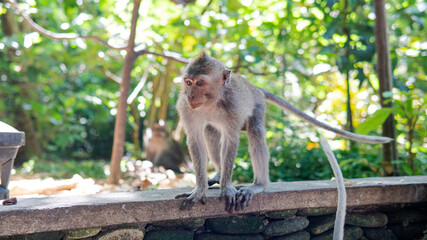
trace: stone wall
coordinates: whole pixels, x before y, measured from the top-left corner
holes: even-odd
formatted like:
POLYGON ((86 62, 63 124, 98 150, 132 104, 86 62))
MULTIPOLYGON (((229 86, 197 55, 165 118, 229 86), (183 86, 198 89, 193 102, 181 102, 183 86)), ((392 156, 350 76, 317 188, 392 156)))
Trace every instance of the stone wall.
MULTIPOLYGON (((0 206, 0 240, 25 239, 45 239, 49 240, 72 239, 98 240, 129 239, 165 240, 172 239, 200 239, 204 240, 221 239, 332 239, 336 201, 330 200, 336 198, 336 193, 330 191, 335 185, 329 181, 313 181, 315 182, 284 183, 274 184, 273 188, 262 194, 256 195, 249 208, 235 214, 229 214, 224 211, 224 202, 218 199, 219 191, 209 192, 207 205, 196 204, 191 211, 180 211, 178 207, 182 200, 175 200, 174 196, 183 190, 163 190, 131 194, 114 194, 92 199, 87 198, 81 199, 67 198, 21 199, 16 206, 0 206), (281 204, 288 198, 294 199, 285 206, 281 204), (322 186, 322 190, 316 189, 315 185, 322 186)), ((351 180, 355 186, 346 188, 349 196, 345 230, 345 239, 427 239, 427 177, 412 177, 408 178, 367 179, 351 180)))
MULTIPOLYGON (((230 240, 246 239, 251 240, 276 239, 285 240, 303 240, 308 239, 321 240, 332 239, 336 208, 312 208, 310 209, 275 211, 256 214, 236 215, 228 217, 201 219, 171 220, 139 225, 130 225, 110 227, 102 227, 65 231, 50 232, 6 237, 1 239, 9 240, 40 239, 59 240, 63 239, 106 240, 118 239, 139 240, 213 240, 217 239, 230 240)), ((349 209, 346 217, 345 234, 345 239, 352 240, 364 239, 375 240, 416 239, 427 239, 427 202, 418 204, 399 204, 383 206, 366 206, 362 208, 349 209)))

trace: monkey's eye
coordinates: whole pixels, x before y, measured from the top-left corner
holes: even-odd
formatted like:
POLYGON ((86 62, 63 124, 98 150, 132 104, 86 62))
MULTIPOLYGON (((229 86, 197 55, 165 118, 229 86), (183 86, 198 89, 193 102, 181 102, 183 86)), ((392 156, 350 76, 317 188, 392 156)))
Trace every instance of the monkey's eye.
POLYGON ((203 81, 199 81, 195 84, 197 84, 197 86, 203 86, 204 84, 204 82, 203 81))
POLYGON ((190 81, 186 81, 186 84, 189 86, 193 85, 192 84, 192 82, 190 81))

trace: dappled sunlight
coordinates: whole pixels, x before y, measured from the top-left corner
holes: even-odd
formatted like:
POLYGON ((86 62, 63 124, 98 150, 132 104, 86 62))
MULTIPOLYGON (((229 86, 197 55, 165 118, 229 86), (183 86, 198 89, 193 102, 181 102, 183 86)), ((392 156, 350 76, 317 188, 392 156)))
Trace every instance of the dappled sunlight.
MULTIPOLYGON (((195 176, 191 173, 176 173, 171 170, 165 170, 164 168, 153 167, 152 162, 139 160, 131 162, 125 162, 124 169, 122 169, 124 176, 117 185, 113 185, 107 184, 105 179, 101 179, 85 178, 77 174, 73 175, 73 177, 68 179, 58 178, 51 177, 49 173, 27 174, 19 174, 14 171, 9 186, 11 196, 28 197, 59 196, 77 196, 103 193, 122 192, 130 192, 151 190, 158 189, 172 189, 186 187, 194 187, 195 183, 195 176)), ((109 173, 109 166, 105 166, 105 171, 109 173)))
POLYGON ((80 195, 93 194, 101 192, 102 186, 95 183, 94 179, 83 179, 80 175, 76 174, 70 179, 54 179, 50 177, 42 179, 41 178, 29 179, 22 179, 18 180, 18 177, 13 177, 9 185, 10 193, 11 196, 20 196, 27 195, 25 196, 52 195, 80 195))
MULTIPOLYGON (((427 44, 425 32, 427 3, 423 0, 397 1, 382 4, 386 11, 387 26, 376 28, 378 17, 374 5, 380 1, 325 1, 317 0, 295 1, 269 0, 264 1, 244 0, 230 1, 212 0, 190 1, 76 0, 66 1, 6 0, 0 2, 0 23, 0 119, 26 133, 26 144, 15 159, 15 167, 23 165, 23 170, 14 174, 10 187, 14 196, 93 194, 108 192, 122 192, 194 186, 195 178, 187 168, 182 174, 151 166, 144 161, 148 148, 144 142, 149 126, 162 120, 167 130, 184 149, 186 138, 176 110, 185 65, 203 49, 221 62, 235 74, 243 75, 249 82, 282 98, 308 115, 333 127, 359 133, 380 136, 384 131, 382 125, 386 118, 394 113, 394 120, 387 125, 396 128, 397 155, 393 159, 381 160, 385 155, 381 145, 354 144, 329 132, 316 129, 297 118, 267 103, 265 120, 266 136, 272 162, 269 175, 273 181, 329 179, 332 174, 319 145, 319 133, 328 138, 347 177, 377 176, 386 173, 381 169, 392 166, 395 175, 426 175, 427 158, 426 103, 426 78, 424 59, 427 54, 427 44), (394 85, 391 90, 381 91, 385 82, 380 75, 377 34, 379 29, 387 29, 389 78, 394 85), (40 160, 46 164, 41 169, 33 168, 40 160), (87 160, 92 162, 81 169, 76 167, 87 160), (393 106, 387 107, 381 102, 393 102, 393 106), (108 185, 107 181, 116 183, 122 175, 118 185, 108 185), (47 167, 51 163, 59 165, 53 169, 47 167)), ((249 182, 253 180, 247 136, 242 136, 232 181, 249 182)))

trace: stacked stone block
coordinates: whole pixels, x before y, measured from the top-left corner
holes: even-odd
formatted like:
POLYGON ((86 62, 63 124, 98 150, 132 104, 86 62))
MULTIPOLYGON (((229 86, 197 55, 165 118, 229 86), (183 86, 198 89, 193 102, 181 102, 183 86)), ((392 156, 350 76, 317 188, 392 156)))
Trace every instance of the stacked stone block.
MULTIPOLYGON (((202 219, 172 220, 147 224, 73 230, 66 232, 59 232, 41 233, 3 238, 8 240, 17 239, 47 239, 56 240, 67 239, 104 240, 122 239, 133 240, 188 240, 192 239, 201 240, 236 240, 240 239, 255 240, 271 239, 276 240, 304 240, 312 239, 317 240, 332 239, 336 208, 313 208, 298 210, 287 210, 225 217, 208 219, 202 219)), ((356 209, 349 209, 346 216, 344 239, 349 240, 368 240, 427 239, 427 203, 404 206, 400 205, 386 206, 367 206, 356 209)))

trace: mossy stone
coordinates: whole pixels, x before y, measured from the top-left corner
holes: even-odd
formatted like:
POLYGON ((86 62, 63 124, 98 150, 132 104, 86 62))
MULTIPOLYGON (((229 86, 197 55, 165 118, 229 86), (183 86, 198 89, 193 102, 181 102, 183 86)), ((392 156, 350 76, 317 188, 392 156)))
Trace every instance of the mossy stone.
POLYGON ((265 213, 265 216, 272 219, 286 219, 295 216, 298 210, 284 210, 282 211, 277 211, 269 212, 265 213))
POLYGON ((120 229, 115 229, 108 231, 105 232, 98 235, 93 239, 98 240, 119 240, 123 239, 130 240, 142 240, 144 237, 144 231, 140 229, 134 228, 122 228, 120 229))
POLYGON ((193 231, 185 230, 161 230, 157 231, 151 231, 147 232, 145 237, 144 240, 193 240, 194 238, 194 233, 193 231))
POLYGON ((58 231, 56 232, 48 232, 36 233, 24 235, 17 235, 5 237, 0 237, 1 240, 40 240, 44 239, 55 240, 60 240, 64 239, 64 237, 65 233, 63 232, 58 231))
POLYGON ((310 240, 310 233, 309 233, 306 231, 302 231, 298 232, 282 236, 280 236, 272 238, 272 240, 310 240))
POLYGON ((252 234, 246 235, 248 234, 240 235, 229 235, 213 233, 203 233, 199 235, 194 236, 196 240, 219 240, 217 239, 226 240, 239 240, 243 239, 248 240, 264 240, 263 236, 258 234, 252 234))
POLYGON ((267 236, 278 236, 287 234, 299 231, 305 229, 309 224, 309 222, 307 218, 299 216, 296 216, 296 217, 285 220, 275 221, 271 222, 267 225, 263 234, 267 236))
POLYGON ((298 215, 305 216, 318 216, 327 215, 335 213, 337 209, 334 207, 322 207, 320 208, 314 208, 302 209, 297 212, 298 215))
POLYGON ((217 233, 230 234, 244 234, 259 233, 264 231, 265 227, 264 220, 259 216, 249 215, 244 216, 235 216, 223 218, 209 219, 206 220, 206 226, 213 231, 217 233))
POLYGON ((157 222, 151 224, 158 227, 172 227, 177 228, 192 229, 196 229, 204 225, 205 221, 204 219, 187 219, 183 220, 172 220, 157 222))
POLYGON ((381 228, 365 228, 364 230, 363 228, 364 236, 370 240, 379 240, 377 239, 386 240, 397 240, 397 238, 395 234, 389 229, 381 228))
MULTIPOLYGON (((363 235, 363 231, 360 227, 354 226, 345 226, 344 233, 344 240, 356 240, 360 239, 363 235)), ((333 229, 330 230, 324 233, 317 235, 315 235, 311 236, 311 240, 332 240, 333 238, 333 229)))
POLYGON ((385 213, 375 212, 377 213, 350 213, 346 215, 346 218, 345 223, 351 225, 352 225, 363 227, 382 227, 386 225, 388 221, 387 215, 383 214, 385 213))
POLYGON ((97 235, 101 230, 100 226, 99 228, 90 228, 74 230, 71 230, 67 232, 65 239, 81 239, 91 237, 97 235))
POLYGON ((309 225, 307 229, 310 233, 317 235, 327 231, 333 228, 335 223, 335 215, 326 215, 328 216, 313 217, 309 219, 310 224, 309 225))

